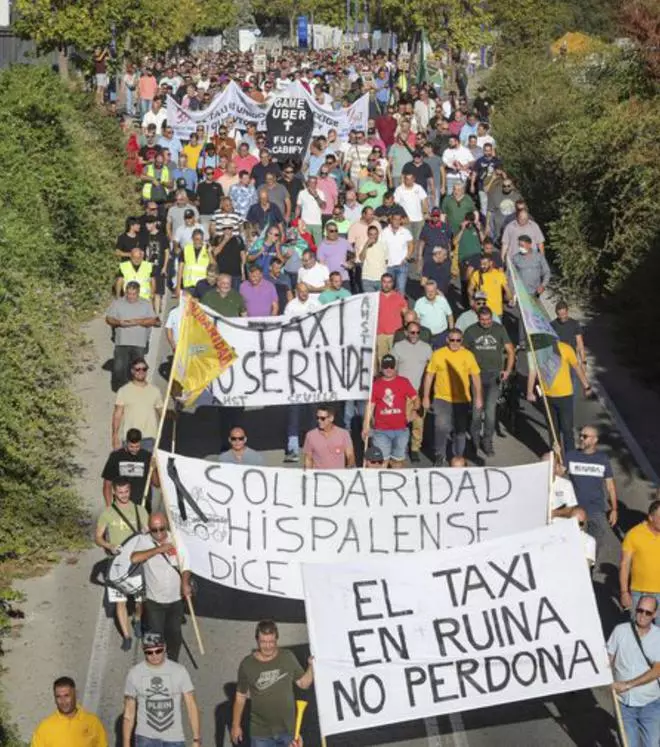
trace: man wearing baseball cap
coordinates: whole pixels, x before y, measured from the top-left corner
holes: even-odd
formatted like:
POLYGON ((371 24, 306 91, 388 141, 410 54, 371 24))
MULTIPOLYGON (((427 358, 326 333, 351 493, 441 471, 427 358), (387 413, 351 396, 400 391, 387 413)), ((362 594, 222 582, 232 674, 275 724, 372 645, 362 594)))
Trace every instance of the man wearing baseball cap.
POLYGON ((367 448, 364 454, 363 464, 363 468, 369 468, 382 469, 384 461, 381 449, 372 445, 367 448))
MULTIPOLYGON (((479 310, 487 305, 487 297, 485 293, 479 290, 474 293, 472 297, 471 307, 460 314, 455 323, 456 328, 464 333, 469 327, 478 322, 478 316, 479 310)), ((493 312, 492 317, 494 322, 501 324, 501 317, 493 312)))
POLYGON ((130 747, 132 733, 135 726, 135 747, 157 745, 164 747, 186 747, 181 710, 181 699, 185 703, 194 745, 201 745, 200 718, 191 678, 185 667, 167 658, 165 640, 160 633, 146 632, 143 638, 144 660, 130 669, 126 679, 124 691, 125 696, 122 729, 122 747, 130 747))
POLYGON ((409 439, 408 422, 408 413, 419 406, 419 399, 416 391, 408 379, 397 374, 396 367, 396 358, 390 354, 385 354, 381 361, 381 374, 373 383, 371 400, 366 409, 363 425, 362 437, 365 442, 371 432, 373 414, 373 425, 372 444, 381 451, 383 458, 383 468, 391 467, 396 469, 403 466, 409 439))

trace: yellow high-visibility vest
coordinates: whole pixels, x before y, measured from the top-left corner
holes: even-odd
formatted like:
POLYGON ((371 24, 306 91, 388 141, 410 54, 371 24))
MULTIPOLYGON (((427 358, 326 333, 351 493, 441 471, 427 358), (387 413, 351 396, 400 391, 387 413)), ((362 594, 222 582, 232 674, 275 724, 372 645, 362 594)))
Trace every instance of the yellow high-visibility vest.
POLYGON ((127 261, 120 264, 120 271, 124 279, 124 289, 128 282, 133 281, 140 283, 140 297, 146 300, 150 300, 152 296, 151 287, 151 279, 153 271, 153 263, 144 261, 136 268, 131 261, 127 261))
POLYGON ((183 258, 184 264, 183 271, 182 284, 184 288, 194 288, 198 281, 206 277, 208 266, 211 260, 211 257, 206 245, 204 244, 197 255, 193 244, 188 244, 184 247, 183 258))
MULTIPOLYGON (((152 189, 154 185, 150 182, 145 182, 143 186, 142 194, 143 200, 151 200, 152 189)), ((163 166, 161 170, 161 183, 163 186, 170 181, 170 174, 167 166, 163 166)), ((154 164, 148 164, 145 170, 145 176, 154 177, 156 172, 154 164)))

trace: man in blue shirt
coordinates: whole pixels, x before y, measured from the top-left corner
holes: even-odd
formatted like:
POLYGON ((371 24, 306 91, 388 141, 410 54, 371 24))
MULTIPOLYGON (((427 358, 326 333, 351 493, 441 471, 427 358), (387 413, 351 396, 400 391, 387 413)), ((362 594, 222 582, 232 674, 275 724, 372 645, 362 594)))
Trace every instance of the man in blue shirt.
POLYGON ((618 502, 611 464, 608 456, 597 449, 599 438, 599 431, 593 424, 581 427, 580 436, 580 450, 571 450, 566 453, 566 466, 575 491, 578 503, 587 513, 586 531, 597 541, 597 560, 600 553, 601 543, 605 541, 612 527, 618 522, 618 502), (608 505, 604 501, 607 493, 608 505))
POLYGON ((181 152, 178 157, 178 164, 176 168, 172 169, 171 175, 174 182, 176 185, 178 179, 185 179, 185 189, 189 192, 195 193, 197 186, 197 174, 195 170, 187 166, 187 156, 181 152))
POLYGON ((494 155, 493 147, 491 143, 485 143, 483 147, 483 155, 475 161, 470 178, 471 182, 472 188, 478 190, 480 211, 483 216, 486 216, 488 211, 488 197, 487 190, 491 182, 495 176, 495 171, 502 168, 502 161, 494 155))

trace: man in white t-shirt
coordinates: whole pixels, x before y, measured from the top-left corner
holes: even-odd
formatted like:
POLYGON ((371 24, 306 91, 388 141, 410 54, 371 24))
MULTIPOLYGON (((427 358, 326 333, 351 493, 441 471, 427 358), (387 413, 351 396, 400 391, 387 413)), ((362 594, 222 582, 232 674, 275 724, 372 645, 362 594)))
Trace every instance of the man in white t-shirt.
POLYGON ((419 239, 424 222, 428 215, 429 208, 427 192, 423 187, 415 182, 415 176, 411 173, 403 174, 403 181, 397 188, 394 193, 395 202, 404 209, 409 220, 409 228, 416 243, 419 239))
POLYGON ((323 210, 325 207, 325 194, 318 187, 318 179, 314 176, 310 176, 307 180, 307 187, 298 193, 298 199, 296 205, 296 218, 302 218, 305 222, 309 231, 313 236, 317 247, 323 240, 323 210))
POLYGON ((330 273, 327 266, 317 261, 315 254, 310 250, 305 250, 302 256, 302 267, 298 273, 298 278, 299 284, 304 284, 312 299, 318 301, 318 296, 326 289, 330 273))
POLYGON ((156 128, 156 134, 161 137, 162 133, 162 127, 163 123, 167 118, 167 111, 162 105, 162 100, 158 95, 152 100, 151 109, 145 113, 142 122, 142 127, 145 133, 146 133, 149 124, 155 124, 156 128))
POLYGON ((452 194, 453 188, 456 183, 465 185, 470 173, 470 170, 475 159, 470 150, 466 147, 460 144, 460 139, 456 136, 452 135, 449 139, 448 147, 442 152, 442 160, 441 175, 445 175, 442 180, 444 189, 441 190, 443 195, 452 194))
POLYGON ((414 242, 412 233, 405 227, 401 226, 403 218, 399 215, 393 214, 390 218, 390 224, 382 231, 381 239, 387 250, 387 272, 394 277, 396 284, 396 291, 405 296, 408 272, 408 263, 414 255, 414 242))
POLYGON ((305 282, 299 282, 296 286, 296 295, 286 306, 284 312, 284 316, 291 318, 299 317, 313 312, 322 307, 318 299, 318 294, 312 296, 305 282))

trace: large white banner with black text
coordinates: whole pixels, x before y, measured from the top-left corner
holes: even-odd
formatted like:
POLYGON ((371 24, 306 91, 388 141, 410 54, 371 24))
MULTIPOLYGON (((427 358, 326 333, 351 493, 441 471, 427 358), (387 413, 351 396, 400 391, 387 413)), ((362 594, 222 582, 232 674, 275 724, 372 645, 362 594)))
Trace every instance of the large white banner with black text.
POLYGON ((237 352, 238 360, 211 386, 216 403, 227 406, 266 406, 368 399, 370 389, 372 357, 378 314, 378 293, 357 295, 325 305, 318 311, 296 318, 282 317, 243 317, 229 318, 216 315, 209 309, 202 307, 215 321, 218 331, 237 352))
POLYGON ((340 733, 610 684, 613 680, 577 522, 568 521, 470 547, 469 554, 461 549, 403 557, 360 558, 343 564, 303 564, 307 624, 315 663, 315 688, 322 735, 340 733))
POLYGON ((242 590, 301 599, 303 595, 300 568, 302 562, 337 563, 344 560, 409 555, 420 552, 472 545, 493 537, 499 537, 541 526, 547 521, 549 466, 547 462, 506 468, 426 469, 383 470, 361 469, 328 471, 221 464, 158 451, 159 473, 177 530, 188 551, 193 572, 212 581, 242 590))

